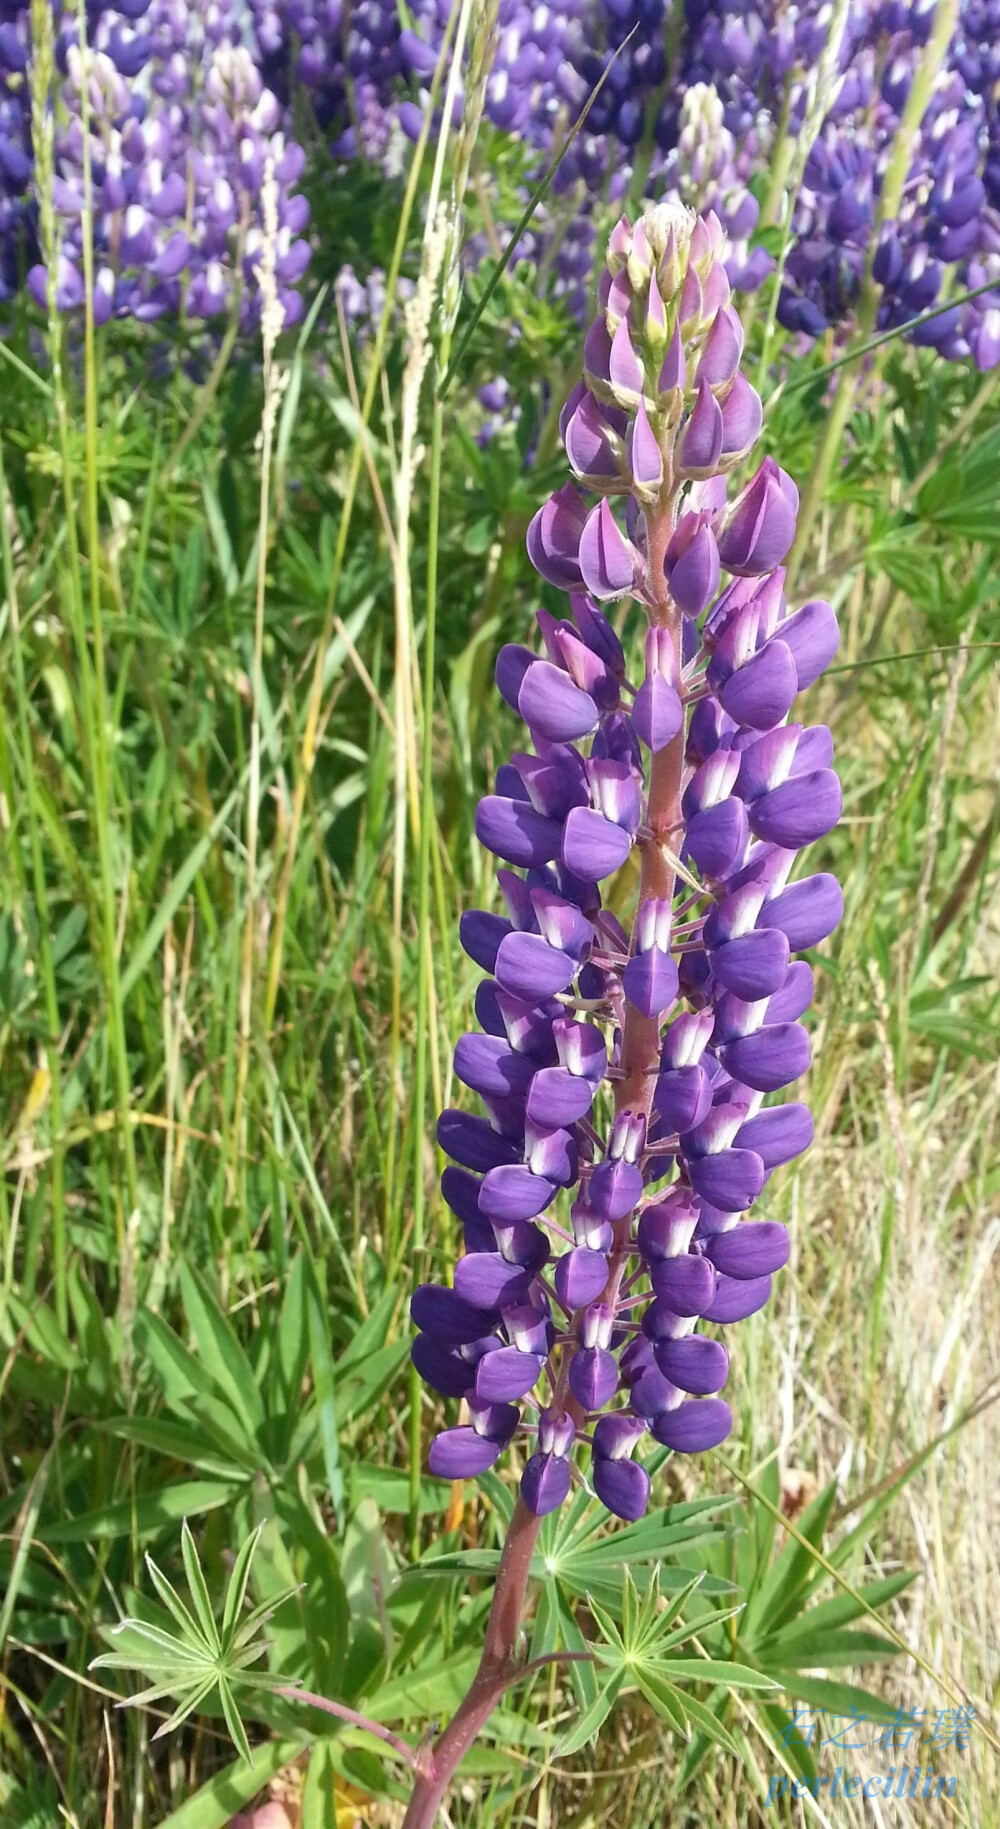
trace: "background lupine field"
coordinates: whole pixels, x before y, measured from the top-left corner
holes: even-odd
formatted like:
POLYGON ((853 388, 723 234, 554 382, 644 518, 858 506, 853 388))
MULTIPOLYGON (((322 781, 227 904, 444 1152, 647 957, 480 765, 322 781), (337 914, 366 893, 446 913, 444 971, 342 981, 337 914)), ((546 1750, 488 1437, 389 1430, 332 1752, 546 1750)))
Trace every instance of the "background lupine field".
MULTIPOLYGON (((815 951, 809 1075, 768 1101, 808 1100, 816 1141, 769 1181, 753 1217, 789 1226, 792 1252, 768 1306, 732 1329, 731 1435, 716 1452, 674 1453, 668 1427, 644 1443, 650 1506, 636 1524, 614 1520, 581 1479, 541 1528, 524 1657, 549 1660, 505 1693, 445 1802, 458 1827, 864 1822, 861 1795, 792 1799, 792 1781, 917 1769, 957 1780, 950 1799, 893 1802, 898 1823, 996 1823, 998 1312, 997 542, 1000 538, 1000 9, 990 0, 758 6, 691 0, 571 0, 570 4, 134 0, 118 5, 0 5, 0 646, 0 1023, 4 1073, 0 1194, 0 1827, 399 1829, 408 1793, 407 1750, 454 1712, 476 1671, 499 1551, 530 1441, 474 1480, 430 1473, 430 1441, 466 1417, 409 1364, 414 1287, 452 1279, 463 1228, 439 1186, 438 1112, 479 1109, 452 1060, 483 974, 458 943, 461 914, 503 906, 474 820, 523 729, 492 681, 503 644, 537 646, 535 613, 567 602, 528 562, 528 525, 569 474, 560 432, 614 223, 663 200, 714 213, 763 432, 731 495, 767 455, 800 487, 788 607, 829 599, 841 647, 791 715, 832 730, 845 811, 803 865, 840 879, 845 918, 815 951), (298 1687, 368 1719, 365 1729, 288 1693, 298 1687)), ((604 596, 636 682, 643 670, 638 606, 604 596)), ((627 864, 605 898, 627 918, 636 893, 627 864)))

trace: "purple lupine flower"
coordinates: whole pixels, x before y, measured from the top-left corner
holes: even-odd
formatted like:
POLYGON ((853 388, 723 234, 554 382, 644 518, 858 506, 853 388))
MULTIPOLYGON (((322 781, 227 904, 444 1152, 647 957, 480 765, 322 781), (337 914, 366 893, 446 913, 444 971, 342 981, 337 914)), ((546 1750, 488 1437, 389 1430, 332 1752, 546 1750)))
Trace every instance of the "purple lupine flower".
POLYGON ((504 764, 476 816, 477 836, 498 857, 503 913, 469 912, 460 926, 463 948, 489 974, 475 1001, 482 1030, 457 1041, 455 1076, 480 1096, 486 1116, 451 1109, 440 1117, 437 1140, 453 1162, 441 1184, 466 1238, 452 1286, 425 1285, 413 1295, 414 1363, 438 1394, 464 1398, 469 1417, 435 1438, 429 1464, 440 1475, 467 1477, 493 1465, 520 1434, 530 1442, 521 1495, 538 1516, 562 1504, 586 1446, 594 1490, 613 1513, 635 1519, 646 1508, 650 1480, 635 1456, 647 1436, 679 1453, 703 1452, 729 1433, 727 1327, 762 1308, 789 1253, 785 1226, 748 1217, 769 1176, 809 1145, 813 1123, 803 1103, 766 1104, 808 1069, 811 972, 792 952, 815 945, 835 928, 843 907, 835 879, 821 873, 789 881, 798 850, 829 832, 841 812, 829 731, 789 720, 794 699, 828 664, 838 644, 833 610, 818 600, 789 612, 781 564, 794 535, 797 489, 770 457, 731 498, 725 480, 746 453, 740 439, 724 452, 720 426, 735 395, 743 424, 759 425, 759 403, 738 368, 742 338, 730 305, 720 221, 668 203, 614 229, 586 348, 585 375, 562 416, 564 444, 576 475, 535 514, 527 548, 540 577, 567 594, 566 616, 537 613, 542 651, 511 643, 497 656, 497 688, 528 725, 529 744, 504 764), (622 644, 599 601, 626 597, 643 606, 647 634, 631 642, 642 671, 630 681, 622 644))
MULTIPOLYGON (((61 224, 55 299, 61 311, 83 304, 84 99, 87 103, 95 265, 94 317, 100 323, 113 316, 149 321, 183 310, 189 319, 210 319, 239 305, 242 321, 252 324, 261 310, 258 278, 264 234, 273 236, 278 301, 286 327, 300 319, 304 305, 298 288, 310 259, 307 200, 297 192, 305 154, 282 130, 281 109, 244 40, 242 9, 232 0, 218 0, 208 10, 184 0, 123 0, 115 7, 99 2, 87 6, 87 44, 81 44, 76 10, 59 5, 55 10, 57 62, 64 77, 56 120, 53 203, 61 224)), ((17 5, 0 41, 0 236, 13 232, 14 216, 2 192, 11 183, 23 192, 32 172, 19 62, 29 50, 29 8, 17 5), (13 73, 15 100, 5 96, 13 73)), ((38 260, 27 272, 28 293, 40 303, 47 301, 48 273, 38 260)), ((10 263, 9 251, 0 248, 0 275, 10 263)))

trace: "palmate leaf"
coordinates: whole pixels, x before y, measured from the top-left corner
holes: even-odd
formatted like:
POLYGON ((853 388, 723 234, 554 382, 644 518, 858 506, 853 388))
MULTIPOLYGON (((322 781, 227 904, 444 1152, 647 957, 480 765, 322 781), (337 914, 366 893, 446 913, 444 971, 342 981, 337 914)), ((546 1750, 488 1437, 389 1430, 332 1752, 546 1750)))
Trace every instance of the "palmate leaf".
POLYGON ((226 1725, 243 1759, 250 1760, 250 1747, 235 1700, 239 1689, 273 1692, 284 1686, 281 1679, 251 1668, 269 1649, 267 1642, 257 1637, 259 1629, 296 1589, 273 1594, 246 1615, 244 1609, 252 1565, 263 1527, 258 1527, 238 1550, 224 1600, 221 1626, 216 1622, 208 1586, 187 1519, 181 1531, 181 1550, 192 1606, 183 1601, 167 1578, 148 1557, 147 1565, 156 1593, 181 1632, 179 1637, 153 1622, 129 1617, 113 1628, 108 1637, 121 1642, 119 1648, 102 1654, 91 1664, 91 1669, 140 1670, 154 1679, 153 1686, 125 1697, 123 1705, 144 1705, 170 1694, 180 1699, 180 1707, 158 1733, 167 1733, 202 1705, 216 1689, 226 1725))
MULTIPOLYGON (((760 1642, 761 1655, 781 1661, 776 1655, 778 1650, 803 1639, 813 1642, 824 1633, 849 1624, 865 1615, 865 1607, 851 1595, 839 1593, 830 1599, 808 1608, 780 1631, 767 1630, 760 1642)), ((885 1578, 857 1585, 856 1593, 872 1608, 877 1609, 885 1605, 915 1580, 915 1571, 902 1571, 885 1578)))
POLYGON ((193 1603, 202 1632, 216 1657, 220 1655, 222 1648, 208 1587, 188 1522, 185 1517, 181 1531, 181 1554, 193 1603))
POLYGON ((221 1629, 222 1644, 228 1643, 244 1604, 253 1560, 263 1528, 262 1523, 242 1545, 236 1557, 225 1596, 221 1629))
POLYGON ((675 1726, 686 1721, 700 1729, 703 1734, 739 1759, 740 1751, 730 1732, 709 1708, 686 1691, 682 1693, 656 1670, 645 1667, 635 1672, 636 1683, 655 1711, 675 1726))
POLYGON ((611 1674, 588 1707, 584 1710, 555 1748, 555 1757, 565 1757, 577 1751, 596 1736, 623 1686, 625 1679, 625 1671, 624 1667, 611 1674))
POLYGON ((148 1554, 145 1559, 147 1571, 153 1586, 159 1598, 179 1627, 183 1637, 190 1645, 210 1654, 211 1648, 200 1627, 170 1581, 148 1554))
POLYGON ((218 1686, 221 1706, 226 1725, 234 1744, 246 1763, 250 1764, 251 1750, 245 1728, 235 1703, 230 1685, 225 1677, 220 1677, 218 1686))

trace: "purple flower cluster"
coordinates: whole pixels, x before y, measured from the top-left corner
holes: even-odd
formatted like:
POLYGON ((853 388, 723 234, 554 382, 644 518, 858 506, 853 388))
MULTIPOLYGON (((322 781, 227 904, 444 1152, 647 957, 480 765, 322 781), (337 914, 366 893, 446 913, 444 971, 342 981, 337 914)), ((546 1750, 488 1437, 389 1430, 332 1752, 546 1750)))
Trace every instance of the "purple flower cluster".
POLYGON ((469 1419, 434 1439, 429 1466, 442 1477, 471 1476, 489 1467, 519 1432, 532 1440, 521 1491, 536 1514, 558 1507, 569 1490, 575 1444, 589 1444, 592 1487, 613 1513, 635 1519, 647 1506, 650 1479, 632 1453, 647 1434, 678 1453, 709 1449, 729 1433, 728 1350, 715 1332, 761 1309, 789 1252, 783 1225, 746 1217, 773 1171, 809 1145, 813 1123, 803 1103, 763 1104, 807 1068, 811 968, 791 955, 826 938, 843 911, 838 883, 825 873, 788 881, 799 850, 830 831, 841 811, 829 730, 787 721, 796 695, 818 677, 839 644, 833 611, 819 600, 787 613, 781 564, 793 541, 798 496, 791 479, 768 457, 731 501, 725 478, 746 459, 760 431, 761 401, 740 371, 743 332, 731 301, 719 219, 669 204, 614 229, 584 354, 584 375, 561 415, 564 446, 575 477, 543 506, 529 528, 528 551, 539 576, 568 596, 568 616, 537 612, 543 652, 508 644, 497 657, 497 688, 527 725, 529 743, 502 766, 476 817, 477 836, 498 858, 503 913, 469 912, 461 922, 462 947, 488 974, 476 996, 479 1027, 456 1044, 455 1075, 482 1100, 486 1116, 448 1109, 439 1120, 443 1197, 462 1224, 465 1246, 451 1286, 425 1284, 413 1294, 414 1364, 434 1391, 464 1401, 469 1419), (635 597, 647 612, 643 670, 634 682, 615 626, 599 605, 635 597))
MULTIPOLYGON (((741 291, 758 288, 774 266, 763 248, 751 245, 760 212, 749 182, 782 167, 786 144, 803 130, 812 77, 825 50, 833 13, 827 1, 687 0, 679 37, 675 18, 667 31, 666 0, 573 0, 542 8, 501 0, 496 57, 487 90, 486 118, 545 157, 597 84, 604 85, 556 175, 548 217, 536 218, 522 252, 542 266, 552 291, 582 316, 587 304, 596 198, 621 199, 641 168, 647 190, 719 215, 731 244, 727 260, 730 282, 741 291)), ((849 325, 873 259, 881 327, 903 323, 942 298, 949 269, 958 268, 955 291, 981 286, 1000 271, 1000 116, 998 110, 1000 0, 962 0, 957 28, 925 113, 898 212, 873 246, 882 188, 904 109, 934 21, 932 0, 853 0, 841 41, 836 85, 799 194, 778 314, 785 328, 811 337, 849 325)), ((448 16, 446 0, 418 0, 403 26, 390 0, 368 0, 349 10, 338 0, 254 0, 259 37, 280 89, 292 72, 307 85, 341 155, 360 152, 396 171, 407 139, 415 134, 448 16)), ((1000 290, 935 318, 916 335, 948 357, 972 356, 981 369, 1000 361, 1000 290)))
MULTIPOLYGON (((189 318, 210 318, 238 307, 243 321, 252 321, 259 310, 258 272, 265 232, 274 242, 274 270, 285 324, 295 323, 303 308, 297 287, 309 262, 307 199, 294 191, 305 165, 302 149, 283 135, 280 105, 263 84, 251 52, 241 41, 240 9, 229 0, 199 7, 188 0, 122 0, 116 7, 88 6, 89 44, 80 46, 74 9, 57 10, 56 58, 63 79, 56 99, 53 198, 59 241, 56 302, 62 310, 84 303, 83 230, 85 152, 90 152, 95 263, 94 310, 98 323, 114 315, 150 320, 181 311, 189 318)), ((14 190, 0 205, 7 232, 32 220, 24 199, 32 176, 27 75, 30 9, 19 5, 0 29, 0 69, 6 72, 0 170, 14 190)), ((47 269, 37 264, 28 272, 28 290, 44 305, 48 284, 47 269)))

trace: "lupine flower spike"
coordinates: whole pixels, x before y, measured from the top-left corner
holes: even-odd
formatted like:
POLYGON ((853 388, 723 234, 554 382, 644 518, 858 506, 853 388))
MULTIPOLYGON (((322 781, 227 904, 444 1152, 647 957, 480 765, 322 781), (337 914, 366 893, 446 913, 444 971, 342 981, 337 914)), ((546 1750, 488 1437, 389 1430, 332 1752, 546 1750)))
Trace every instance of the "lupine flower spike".
POLYGON ((439 1119, 444 1198, 463 1226, 465 1249, 450 1286, 424 1285, 413 1295, 414 1363, 435 1392, 463 1402, 463 1418, 432 1441, 429 1467, 442 1477, 474 1477, 523 1443, 522 1502, 536 1518, 561 1506, 575 1480, 585 1480, 612 1514, 636 1520, 651 1496, 643 1443, 693 1455, 719 1445, 733 1425, 726 1398, 730 1327, 762 1308, 790 1251, 785 1226, 750 1214, 771 1174, 810 1144, 809 1108, 780 1096, 808 1068, 811 968, 792 956, 829 936, 843 912, 837 881, 824 873, 790 879, 798 852, 831 830, 842 806, 828 729, 790 720, 795 696, 820 675, 839 645, 833 610, 818 600, 789 611, 781 566, 795 536, 797 488, 770 456, 732 497, 726 477, 745 461, 761 427, 760 401, 740 370, 743 336, 726 275, 719 219, 662 204, 613 232, 585 353, 585 380, 567 402, 562 435, 574 477, 535 515, 527 545, 538 574, 568 597, 564 617, 538 610, 539 649, 511 643, 497 657, 496 686, 529 731, 477 811, 478 838, 497 858, 503 913, 468 912, 461 923, 462 946, 486 974, 475 1000, 480 1028, 456 1043, 456 1077, 481 1099, 485 1115, 449 1109, 439 1119), (642 606, 647 626, 634 678, 606 606, 626 598, 642 606))

